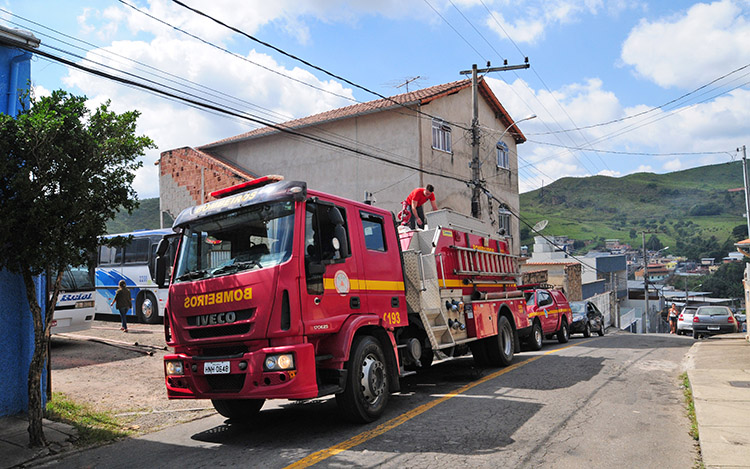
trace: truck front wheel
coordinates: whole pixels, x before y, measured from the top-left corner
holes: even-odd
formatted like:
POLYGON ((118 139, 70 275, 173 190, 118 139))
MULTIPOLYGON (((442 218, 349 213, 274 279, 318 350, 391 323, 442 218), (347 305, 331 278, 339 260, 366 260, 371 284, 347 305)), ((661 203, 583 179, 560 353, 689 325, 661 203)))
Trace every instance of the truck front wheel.
POLYGON ((528 340, 529 348, 534 351, 542 350, 543 342, 543 338, 544 338, 541 326, 539 322, 535 321, 533 324, 531 333, 528 340))
POLYGON ((344 392, 336 394, 336 400, 339 407, 348 420, 359 423, 367 423, 376 420, 383 413, 389 397, 389 375, 385 358, 381 345, 377 340, 370 336, 358 336, 354 341, 347 366, 348 370, 344 392))
POLYGON ((219 414, 232 420, 242 421, 246 421, 258 414, 266 399, 212 399, 211 401, 214 407, 219 414))

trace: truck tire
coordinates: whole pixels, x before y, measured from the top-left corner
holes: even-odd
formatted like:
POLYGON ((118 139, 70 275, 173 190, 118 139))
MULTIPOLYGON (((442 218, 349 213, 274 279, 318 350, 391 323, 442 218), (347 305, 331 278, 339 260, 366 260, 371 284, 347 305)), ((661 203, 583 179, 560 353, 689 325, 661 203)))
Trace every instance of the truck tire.
POLYGON ((482 367, 489 366, 489 360, 487 352, 486 339, 481 339, 469 343, 469 347, 471 351, 476 365, 482 367))
POLYGON ((368 423, 378 419, 383 412, 388 401, 390 388, 388 366, 380 343, 371 336, 360 336, 355 338, 347 366, 348 370, 344 392, 336 394, 336 402, 346 419, 356 423, 368 423))
POLYGON ((537 321, 535 321, 532 326, 532 331, 528 338, 528 345, 530 350, 537 351, 542 349, 543 343, 543 339, 544 337, 540 323, 537 321))
POLYGON ((239 421, 247 421, 258 414, 266 399, 212 399, 211 402, 217 412, 228 419, 239 421))
POLYGON ((557 333, 557 338, 559 343, 568 343, 570 335, 568 326, 567 321, 563 318, 561 321, 561 326, 557 333))
POLYGON ((504 316, 498 317, 498 332, 497 336, 487 337, 487 351, 490 365, 495 366, 507 366, 511 364, 513 359, 515 348, 513 329, 508 319, 504 316))
POLYGON ((160 321, 158 310, 158 305, 156 299, 153 294, 147 291, 142 294, 138 299, 136 303, 136 311, 138 319, 143 323, 154 324, 160 321))

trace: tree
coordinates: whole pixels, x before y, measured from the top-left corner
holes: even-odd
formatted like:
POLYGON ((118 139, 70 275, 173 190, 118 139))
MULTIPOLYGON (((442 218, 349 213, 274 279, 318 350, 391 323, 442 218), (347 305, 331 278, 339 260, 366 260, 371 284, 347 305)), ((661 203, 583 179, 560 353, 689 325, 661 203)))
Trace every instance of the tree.
POLYGON ((646 247, 648 250, 655 251, 662 249, 663 245, 659 239, 656 235, 652 234, 652 235, 646 242, 646 247))
POLYGON ((127 112, 119 115, 109 110, 110 102, 103 104, 92 113, 85 105, 86 98, 73 96, 63 91, 56 91, 50 96, 31 100, 31 106, 15 118, 0 114, 0 201, 0 217, 4 225, 0 233, 0 265, 22 276, 33 320, 34 330, 34 350, 29 368, 28 384, 30 446, 46 445, 42 427, 41 377, 48 348, 50 327, 55 301, 47 301, 47 305, 38 305, 33 277, 48 271, 54 280, 51 298, 57 298, 64 270, 67 265, 81 265, 87 262, 86 252, 95 252, 99 235, 106 233, 106 222, 113 218, 119 207, 131 213, 137 206, 137 197, 132 187, 134 171, 143 165, 138 159, 149 148, 155 148, 153 141, 146 136, 135 136, 137 111, 127 112))
POLYGON ((739 225, 734 227, 732 231, 732 235, 735 241, 740 241, 748 238, 748 229, 747 225, 743 224, 744 225, 739 225))

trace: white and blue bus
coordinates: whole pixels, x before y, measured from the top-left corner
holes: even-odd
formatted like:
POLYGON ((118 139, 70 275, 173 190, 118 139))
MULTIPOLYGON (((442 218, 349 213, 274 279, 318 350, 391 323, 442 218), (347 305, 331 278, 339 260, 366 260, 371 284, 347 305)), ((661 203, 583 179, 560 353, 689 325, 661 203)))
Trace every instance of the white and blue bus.
POLYGON ((53 334, 75 332, 91 329, 95 315, 95 300, 94 269, 87 266, 71 267, 66 268, 61 283, 61 289, 56 302, 50 332, 53 334))
MULTIPOLYGON (((155 262, 157 245, 165 235, 175 235, 171 229, 159 229, 157 230, 145 230, 127 233, 108 235, 102 238, 133 237, 123 246, 111 247, 103 245, 99 247, 96 271, 96 313, 118 315, 116 308, 110 305, 115 295, 120 280, 124 280, 131 293, 132 306, 129 315, 135 315, 139 321, 147 323, 157 323, 162 321, 167 297, 168 285, 160 289, 155 281, 155 262)), ((170 251, 170 262, 173 258, 174 245, 170 251)))

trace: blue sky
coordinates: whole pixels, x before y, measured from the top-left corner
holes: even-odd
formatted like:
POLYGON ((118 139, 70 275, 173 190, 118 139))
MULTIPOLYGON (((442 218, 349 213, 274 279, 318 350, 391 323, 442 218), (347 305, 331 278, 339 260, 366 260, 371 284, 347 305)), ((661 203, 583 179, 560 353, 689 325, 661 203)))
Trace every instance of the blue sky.
MULTIPOLYGON (((529 141, 518 148, 521 192, 533 190, 560 177, 599 174, 620 176, 639 171, 667 172, 740 158, 735 149, 749 143, 750 101, 750 55, 750 1, 726 0, 713 2, 602 0, 359 0, 183 1, 226 23, 386 97, 406 90, 397 86, 409 78, 420 77, 409 85, 410 90, 462 79, 458 72, 479 65, 519 64, 528 56, 532 69, 488 74, 487 81, 515 120, 536 113, 537 118, 519 124, 529 141)), ((192 81, 193 92, 222 105, 240 108, 277 123, 377 97, 304 65, 214 23, 168 0, 92 0, 86 1, 0 0, 0 19, 7 26, 29 30, 42 40, 43 51, 70 58, 68 50, 90 59, 89 67, 102 63, 152 80, 165 81, 153 68, 192 81), (157 22, 142 11, 245 58, 237 58, 157 22)), ((32 64, 32 81, 38 96, 59 88, 90 97, 91 106, 110 98, 116 111, 140 110, 139 132, 152 137, 160 148, 148 154, 134 184, 141 198, 158 196, 157 158, 161 150, 204 144, 253 129, 250 123, 205 112, 38 58, 32 64)))

